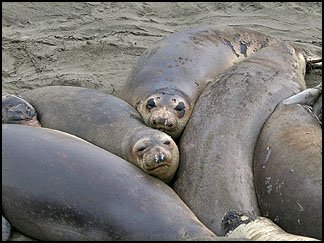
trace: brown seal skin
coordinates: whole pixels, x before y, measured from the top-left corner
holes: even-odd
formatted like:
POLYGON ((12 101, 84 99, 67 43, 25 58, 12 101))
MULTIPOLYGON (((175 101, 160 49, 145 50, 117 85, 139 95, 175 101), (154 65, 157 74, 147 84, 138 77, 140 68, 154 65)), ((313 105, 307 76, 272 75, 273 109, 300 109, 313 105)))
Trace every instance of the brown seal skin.
POLYGON ((167 183, 171 181, 177 169, 179 160, 179 152, 177 146, 171 137, 163 132, 147 127, 143 122, 137 111, 126 102, 114 96, 98 91, 86 88, 66 86, 49 86, 25 92, 20 95, 32 104, 38 112, 40 121, 44 127, 60 130, 77 136, 84 139, 129 161, 137 166, 147 173, 160 179, 167 183))
POLYGON ((227 212, 233 210, 253 213, 259 216, 259 211, 253 183, 253 155, 258 136, 264 123, 280 101, 298 92, 306 86, 304 79, 305 69, 305 60, 300 51, 285 43, 280 43, 265 48, 227 70, 215 81, 207 85, 197 102, 191 117, 182 135, 179 146, 181 159, 173 187, 182 200, 188 205, 201 221, 217 235, 221 235, 221 218, 227 212))
POLYGON ((279 106, 265 123, 259 136, 255 151, 254 160, 254 182, 260 209, 261 215, 266 217, 272 220, 287 232, 316 238, 322 240, 322 129, 317 119, 302 106, 298 104, 287 105, 279 106))
POLYGON ((41 127, 41 125, 38 120, 37 118, 37 114, 33 106, 23 99, 22 98, 15 95, 10 94, 2 93, 2 123, 11 124, 17 124, 28 125, 32 126, 41 127))
POLYGON ((174 138, 179 138, 191 114, 198 96, 208 83, 213 80, 224 70, 264 47, 277 41, 269 36, 255 31, 236 27, 206 26, 208 27, 200 27, 176 33, 160 41, 145 51, 134 66, 130 75, 119 95, 123 99, 136 108, 143 118, 145 123, 149 126, 162 130, 169 134, 174 138))
POLYGON ((111 153, 72 135, 56 130, 11 124, 2 124, 2 131, 3 140, 2 147, 2 203, 3 213, 8 220, 19 232, 35 239, 47 241, 73 240, 181 240, 203 238, 218 240, 227 240, 218 237, 202 224, 171 188, 160 180, 148 175, 130 163, 111 153))

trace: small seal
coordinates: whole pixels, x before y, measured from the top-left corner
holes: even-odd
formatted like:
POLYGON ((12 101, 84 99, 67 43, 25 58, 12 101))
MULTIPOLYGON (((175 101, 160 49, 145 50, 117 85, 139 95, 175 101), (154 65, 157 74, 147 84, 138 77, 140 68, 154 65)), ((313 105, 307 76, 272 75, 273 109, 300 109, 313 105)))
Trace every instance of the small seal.
POLYGON ((117 97, 98 91, 86 88, 67 86, 50 86, 36 89, 22 93, 21 96, 33 105, 38 113, 41 124, 45 127, 60 130, 74 135, 84 139, 127 160, 140 168, 147 173, 160 179, 167 183, 171 181, 178 167, 179 159, 179 154, 178 147, 170 136, 163 132, 146 126, 141 117, 135 109, 126 102, 117 97))
POLYGON ((274 38, 256 31, 235 27, 205 26, 207 27, 199 27, 175 33, 169 37, 163 39, 145 51, 133 68, 129 77, 119 95, 123 99, 136 108, 141 115, 145 123, 153 128, 160 129, 175 138, 179 138, 191 114, 197 99, 199 95, 209 82, 215 79, 221 72, 239 62, 259 50, 273 43, 277 42, 274 38))

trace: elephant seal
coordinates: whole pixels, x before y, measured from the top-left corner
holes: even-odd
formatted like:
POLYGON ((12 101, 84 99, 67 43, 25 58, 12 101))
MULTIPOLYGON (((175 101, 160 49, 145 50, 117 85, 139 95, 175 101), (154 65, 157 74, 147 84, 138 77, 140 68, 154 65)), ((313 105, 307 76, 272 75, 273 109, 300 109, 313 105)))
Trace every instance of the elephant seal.
POLYGON ((37 118, 37 114, 33 106, 23 99, 22 98, 15 95, 10 94, 2 93, 2 123, 13 124, 18 124, 36 126, 40 127, 41 125, 38 120, 37 118))
POLYGON ((2 124, 2 131, 3 140, 2 147, 2 201, 3 213, 8 220, 19 232, 35 239, 44 241, 79 240, 118 240, 122 241, 131 240, 151 241, 156 240, 180 240, 204 238, 215 240, 224 240, 224 237, 218 237, 202 224, 171 188, 160 180, 148 175, 132 164, 119 157, 84 140, 70 134, 56 130, 11 124, 2 124))
POLYGON ((161 40, 146 50, 139 59, 133 68, 125 84, 121 90, 119 96, 137 109, 146 124, 156 129, 160 129, 169 134, 175 139, 179 138, 191 114, 197 99, 201 92, 209 82, 215 79, 221 72, 246 58, 255 52, 273 43, 278 41, 274 38, 256 31, 245 29, 239 27, 221 26, 207 26, 205 27, 198 27, 176 33, 168 37, 161 40))
MULTIPOLYGON (((291 97, 278 106, 268 119, 264 125, 259 136, 255 150, 254 159, 254 182, 261 215, 267 217, 273 221, 287 232, 322 239, 322 132, 321 125, 308 108, 303 105, 291 103, 297 97, 291 97)), ((306 91, 295 96, 306 95, 306 91)), ((315 89, 304 90, 310 92, 315 89)))
POLYGON ((177 169, 179 160, 179 152, 177 146, 171 137, 163 132, 147 127, 143 122, 137 111, 126 102, 114 96, 98 91, 86 88, 67 86, 49 86, 36 89, 22 93, 21 96, 33 105, 38 113, 41 124, 45 127, 60 130, 78 136, 129 161, 137 166, 147 173, 160 179, 167 183, 171 181, 177 169))
POLYGON ((250 213, 242 213, 235 211, 228 211, 224 216, 222 222, 222 228, 225 232, 227 237, 232 238, 243 237, 255 241, 320 241, 314 238, 297 235, 291 234, 286 232, 275 224, 268 218, 249 214, 250 213))
POLYGON ((217 80, 207 85, 198 100, 191 117, 182 135, 179 146, 181 162, 174 180, 173 188, 180 197, 206 226, 218 235, 221 235, 221 219, 226 212, 232 210, 250 212, 259 215, 259 211, 253 183, 253 157, 255 145, 260 131, 264 123, 279 102, 288 97, 301 91, 306 85, 304 80, 305 68, 305 59, 301 52, 287 43, 280 43, 266 47, 222 73, 217 80))

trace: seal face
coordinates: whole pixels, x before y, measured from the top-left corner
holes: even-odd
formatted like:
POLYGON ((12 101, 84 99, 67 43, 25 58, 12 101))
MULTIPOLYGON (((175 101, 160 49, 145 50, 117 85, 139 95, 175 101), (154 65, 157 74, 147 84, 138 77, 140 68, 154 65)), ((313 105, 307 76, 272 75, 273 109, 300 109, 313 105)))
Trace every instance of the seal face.
POLYGON ((39 127, 41 126, 37 118, 37 114, 33 106, 30 104, 25 100, 17 96, 10 94, 4 94, 3 92, 2 97, 2 123, 11 124, 16 124, 29 125, 39 127))
POLYGON ((137 105, 137 109, 141 115, 145 123, 149 126, 153 128, 161 130, 165 132, 173 137, 179 137, 181 133, 191 114, 191 107, 188 101, 182 96, 175 94, 171 94, 164 91, 161 91, 149 96, 142 102, 137 105))
POLYGON ((171 181, 175 174, 178 167, 179 155, 178 147, 177 146, 170 136, 162 132, 154 135, 151 134, 145 135, 136 141, 131 150, 129 154, 132 156, 131 160, 135 162, 138 167, 142 169, 146 173, 156 177, 167 183, 171 182, 171 181))

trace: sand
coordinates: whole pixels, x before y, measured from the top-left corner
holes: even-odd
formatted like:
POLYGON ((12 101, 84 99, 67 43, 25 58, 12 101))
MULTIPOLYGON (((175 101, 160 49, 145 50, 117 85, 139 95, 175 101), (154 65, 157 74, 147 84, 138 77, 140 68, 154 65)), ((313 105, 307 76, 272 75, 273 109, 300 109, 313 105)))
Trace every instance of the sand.
MULTIPOLYGON (((147 2, 78 2, 74 3, 62 2, 48 2, 38 3, 22 2, 18 3, 4 2, 2 6, 2 84, 3 92, 18 94, 27 90, 50 85, 72 85, 97 89, 118 96, 121 87, 125 82, 132 67, 144 50, 162 38, 171 34, 194 26, 211 25, 225 25, 244 26, 273 36, 285 41, 291 41, 302 47, 309 59, 322 58, 322 2, 299 3, 295 2, 247 2, 243 3, 233 2, 147 2)), ((320 82, 322 75, 321 70, 316 70, 307 79, 308 85, 313 86, 320 82)))

